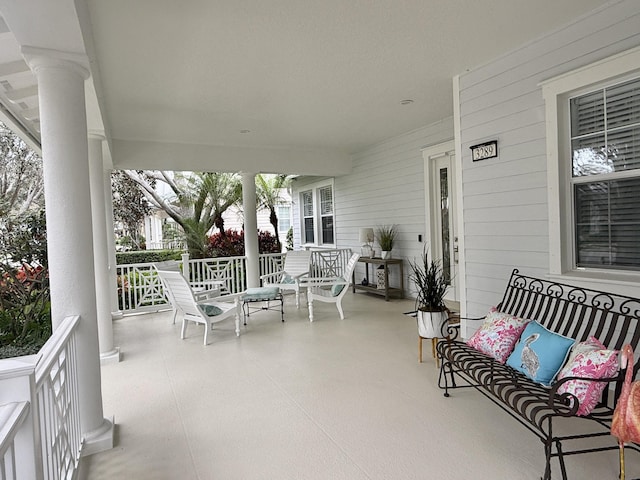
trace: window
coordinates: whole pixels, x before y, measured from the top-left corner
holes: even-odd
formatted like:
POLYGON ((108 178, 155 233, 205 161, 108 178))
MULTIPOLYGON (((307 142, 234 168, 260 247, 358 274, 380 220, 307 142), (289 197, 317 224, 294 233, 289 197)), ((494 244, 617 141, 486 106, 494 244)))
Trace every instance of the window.
POLYGON ((306 244, 327 245, 331 245, 335 244, 334 212, 333 191, 333 184, 327 184, 325 183, 311 188, 300 193, 301 202, 302 236, 302 243, 306 244))
POLYGON ((322 244, 334 244, 333 206, 332 186, 326 186, 319 189, 320 203, 321 228, 322 236, 322 244))
POLYGON ((569 275, 596 282, 605 290, 604 282, 623 284, 640 282, 640 194, 640 68, 640 48, 635 48, 541 83, 546 113, 550 256, 550 274, 555 275, 569 275))
POLYGON ((635 79, 571 98, 569 102, 571 130, 572 172, 571 183, 573 202, 574 234, 574 264, 579 267, 626 269, 640 270, 640 167, 640 79, 635 79))
POLYGON ((291 226, 291 209, 289 205, 281 205, 277 207, 278 227, 280 232, 288 232, 291 226))
POLYGON ((313 194, 312 190, 301 192, 303 215, 302 213, 303 223, 303 243, 314 243, 315 239, 314 230, 315 232, 314 221, 313 194))

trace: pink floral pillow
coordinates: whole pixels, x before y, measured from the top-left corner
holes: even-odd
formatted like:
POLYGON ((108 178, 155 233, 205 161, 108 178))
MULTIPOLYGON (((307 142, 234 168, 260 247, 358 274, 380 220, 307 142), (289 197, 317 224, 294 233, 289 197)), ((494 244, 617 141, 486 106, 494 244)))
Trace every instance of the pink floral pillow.
MULTIPOLYGON (((617 375, 619 369, 618 354, 617 350, 607 350, 603 344, 594 337, 590 337, 587 341, 576 344, 573 349, 565 365, 558 374, 557 380, 569 377, 582 377, 594 379, 608 378, 617 375)), ((557 393, 570 393, 578 399, 580 405, 576 414, 580 416, 588 415, 595 407, 600 400, 603 391, 607 384, 603 382, 595 382, 587 380, 569 380, 558 388, 557 393)))
POLYGON ((480 329, 476 331, 466 343, 473 348, 495 359, 503 365, 513 350, 516 343, 529 320, 520 318, 506 313, 500 312, 493 307, 486 317, 484 323, 480 329))

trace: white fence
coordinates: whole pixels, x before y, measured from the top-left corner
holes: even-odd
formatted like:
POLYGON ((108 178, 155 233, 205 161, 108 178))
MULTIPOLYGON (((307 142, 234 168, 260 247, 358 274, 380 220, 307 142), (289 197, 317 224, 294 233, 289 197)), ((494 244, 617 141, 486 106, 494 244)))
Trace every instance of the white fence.
MULTIPOLYGON (((169 301, 164 292, 162 284, 157 274, 153 263, 117 265, 119 309, 125 314, 157 311, 169 307, 169 301)), ((246 256, 191 259, 184 255, 181 264, 183 273, 193 287, 198 287, 214 281, 223 281, 222 292, 226 294, 243 292, 246 288, 246 256)), ((351 254, 351 249, 337 249, 333 250, 318 250, 312 252, 310 269, 313 276, 341 276, 351 254)), ((282 270, 285 254, 275 253, 259 255, 259 270, 261 276, 282 270)))
POLYGON ((37 355, 0 360, 0 455, 0 480, 65 480, 75 478, 82 447, 79 413, 79 401, 76 347, 76 330, 80 320, 78 316, 65 318, 37 355))

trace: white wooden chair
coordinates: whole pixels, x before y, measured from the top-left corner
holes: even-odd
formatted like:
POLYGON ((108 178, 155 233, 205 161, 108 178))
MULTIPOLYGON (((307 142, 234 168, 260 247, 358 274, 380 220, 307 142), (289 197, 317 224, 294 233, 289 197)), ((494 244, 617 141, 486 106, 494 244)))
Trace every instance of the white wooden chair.
POLYGON ((296 307, 299 308, 299 299, 301 288, 301 280, 304 276, 308 275, 310 267, 311 251, 301 250, 297 251, 289 251, 286 253, 283 270, 269 274, 263 275, 261 277, 263 287, 278 287, 282 290, 294 290, 296 299, 296 307))
MULTIPOLYGON (((220 291, 218 288, 212 289, 195 289, 191 288, 197 301, 200 301, 220 296, 220 291)), ((181 272, 180 266, 180 262, 173 260, 168 260, 170 261, 157 262, 153 264, 158 272, 160 270, 167 271, 181 272)), ((165 293, 166 293, 173 310, 173 324, 175 324, 179 308, 172 296, 171 290, 165 285, 161 277, 160 277, 164 287, 165 293)))
POLYGON ((306 277, 303 281, 303 285, 307 287, 307 297, 310 321, 313 322, 313 302, 318 301, 328 303, 334 303, 338 310, 341 319, 344 319, 344 314, 341 303, 343 298, 349 289, 353 272, 360 256, 357 252, 351 255, 351 256, 344 270, 342 277, 306 277))
POLYGON ((227 295, 199 301, 186 280, 179 271, 167 270, 158 270, 159 275, 177 309, 183 314, 181 334, 183 340, 186 336, 186 331, 188 322, 203 324, 205 328, 204 333, 204 345, 208 344, 208 336, 213 324, 235 316, 235 332, 238 337, 240 333, 240 311, 239 294, 227 295))

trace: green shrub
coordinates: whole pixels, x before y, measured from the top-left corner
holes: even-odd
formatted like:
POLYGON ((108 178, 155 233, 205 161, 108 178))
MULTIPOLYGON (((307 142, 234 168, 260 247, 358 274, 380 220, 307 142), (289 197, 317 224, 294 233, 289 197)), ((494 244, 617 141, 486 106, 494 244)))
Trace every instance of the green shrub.
POLYGON ((166 261, 171 260, 181 260, 182 250, 146 250, 142 251, 120 252, 116 253, 116 263, 119 265, 130 264, 149 263, 166 261))

